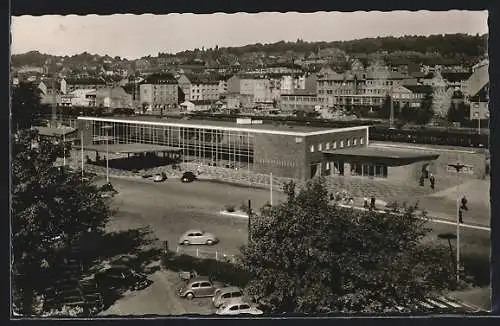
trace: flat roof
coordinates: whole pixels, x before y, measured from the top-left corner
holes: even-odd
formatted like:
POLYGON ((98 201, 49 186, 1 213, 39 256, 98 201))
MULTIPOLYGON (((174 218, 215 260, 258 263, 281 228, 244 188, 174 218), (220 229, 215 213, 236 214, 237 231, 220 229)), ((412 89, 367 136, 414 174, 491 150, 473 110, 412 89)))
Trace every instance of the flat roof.
MULTIPOLYGON (((148 144, 134 143, 129 143, 125 144, 108 144, 109 153, 120 154, 140 153, 151 152, 171 152, 180 151, 181 149, 176 147, 164 146, 148 144)), ((107 149, 105 144, 93 144, 91 145, 84 145, 82 149, 87 150, 102 152, 106 152, 107 149)), ((81 146, 75 146, 76 148, 81 149, 81 146)))
POLYGON ((394 164, 409 164, 415 162, 429 160, 434 160, 438 158, 440 154, 426 152, 425 154, 418 151, 412 150, 391 149, 385 148, 366 146, 368 147, 356 147, 325 151, 323 153, 331 157, 341 157, 345 159, 363 160, 367 159, 376 160, 382 160, 394 164))
POLYGON ((49 127, 37 126, 32 128, 38 131, 39 135, 46 136, 60 136, 67 135, 76 131, 76 129, 75 128, 67 127, 61 127, 57 128, 49 127))
POLYGON ((92 117, 85 116, 76 118, 79 120, 96 121, 114 123, 132 123, 145 125, 168 126, 173 126, 189 128, 195 128, 217 130, 224 130, 245 132, 275 134, 297 136, 308 136, 348 131, 359 130, 368 130, 369 126, 360 126, 341 128, 331 128, 307 126, 303 126, 289 125, 289 126, 269 124, 238 124, 234 121, 205 120, 166 118, 162 118, 142 116, 126 117, 92 117))

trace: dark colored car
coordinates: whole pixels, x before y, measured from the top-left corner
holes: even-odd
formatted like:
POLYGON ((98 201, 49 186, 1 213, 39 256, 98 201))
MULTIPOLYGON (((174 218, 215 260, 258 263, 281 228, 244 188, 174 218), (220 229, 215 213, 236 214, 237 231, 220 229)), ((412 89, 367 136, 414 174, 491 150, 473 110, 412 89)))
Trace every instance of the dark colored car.
POLYGON ((117 290, 122 289, 137 290, 141 290, 149 286, 153 282, 148 279, 146 275, 137 272, 130 268, 126 266, 119 266, 112 266, 104 269, 98 272, 95 276, 95 278, 98 288, 102 290, 117 290))
POLYGON ((188 172, 184 172, 181 178, 181 181, 185 183, 193 182, 193 181, 197 179, 196 175, 193 172, 189 171, 188 172))

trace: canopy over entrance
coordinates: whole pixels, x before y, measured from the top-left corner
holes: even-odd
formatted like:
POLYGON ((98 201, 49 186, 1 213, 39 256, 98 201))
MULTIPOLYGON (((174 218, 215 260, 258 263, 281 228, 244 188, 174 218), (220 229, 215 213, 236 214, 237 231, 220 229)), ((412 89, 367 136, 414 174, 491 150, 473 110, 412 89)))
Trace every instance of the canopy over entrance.
POLYGON ((423 161, 436 160, 439 156, 439 154, 427 153, 423 153, 415 151, 390 149, 374 147, 359 147, 357 148, 351 148, 323 151, 324 157, 337 161, 347 161, 355 163, 385 164, 389 166, 401 166, 423 161))
MULTIPOLYGON (((129 143, 125 144, 109 144, 108 149, 110 153, 119 154, 149 153, 156 152, 179 152, 183 150, 181 148, 166 146, 154 145, 150 144, 134 143, 129 143)), ((87 145, 84 145, 82 149, 87 150, 101 152, 106 152, 107 148, 106 144, 91 144, 87 145)), ((81 146, 76 148, 81 149, 81 146)))

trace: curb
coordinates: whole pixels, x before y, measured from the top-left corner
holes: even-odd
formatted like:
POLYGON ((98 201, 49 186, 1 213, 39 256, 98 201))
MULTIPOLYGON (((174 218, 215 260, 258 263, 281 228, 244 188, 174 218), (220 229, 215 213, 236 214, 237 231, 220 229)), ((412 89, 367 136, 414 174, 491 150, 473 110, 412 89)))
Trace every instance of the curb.
MULTIPOLYGON (((430 222, 445 224, 452 225, 456 225, 456 222, 453 221, 448 219, 435 216, 428 214, 428 218, 430 222)), ((491 229, 485 226, 469 224, 461 224, 461 227, 491 232, 491 229)), ((358 210, 363 211, 367 211, 368 209, 361 207, 352 205, 338 204, 337 204, 339 207, 358 210)), ((373 210, 378 213, 387 213, 386 211, 378 209, 373 210)), ((398 213, 390 212, 388 214, 395 215, 399 215, 402 213, 398 213)))
POLYGON ((220 211, 219 214, 222 215, 233 217, 243 218, 248 219, 248 215, 246 214, 233 212, 229 213, 231 212, 220 211))

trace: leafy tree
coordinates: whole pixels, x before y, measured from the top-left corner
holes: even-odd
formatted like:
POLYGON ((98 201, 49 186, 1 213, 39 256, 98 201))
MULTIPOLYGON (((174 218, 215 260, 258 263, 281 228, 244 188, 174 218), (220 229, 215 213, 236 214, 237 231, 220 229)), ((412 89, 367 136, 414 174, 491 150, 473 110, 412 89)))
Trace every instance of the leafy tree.
POLYGON ((424 125, 428 123, 432 119, 434 115, 433 104, 433 98, 432 93, 428 92, 425 94, 417 113, 415 121, 415 122, 420 125, 424 125))
POLYGON ((12 151, 12 242, 14 265, 13 286, 18 300, 17 305, 26 314, 30 314, 31 304, 34 294, 43 291, 43 283, 40 278, 47 266, 52 266, 56 251, 62 246, 66 248, 70 246, 89 230, 98 230, 103 227, 110 213, 108 205, 103 201, 97 188, 88 182, 82 182, 81 174, 55 165, 56 159, 62 157, 62 144, 57 144, 52 140, 38 139, 36 131, 24 130, 15 134, 12 151), (63 237, 59 242, 53 243, 49 240, 57 236, 63 237))
POLYGON ((13 134, 11 172, 12 187, 11 192, 11 230, 13 295, 15 306, 25 314, 32 314, 36 296, 42 294, 47 283, 51 281, 50 277, 44 278, 48 270, 57 268, 56 255, 62 249, 69 247, 90 231, 100 231, 110 214, 110 208, 101 196, 97 188, 88 181, 83 181, 80 172, 73 171, 66 167, 57 166, 56 161, 63 157, 63 144, 56 139, 39 137, 37 132, 28 128, 35 118, 26 111, 16 111, 25 109, 28 102, 37 108, 35 89, 27 88, 18 92, 14 92, 12 102, 18 104, 12 106, 12 114, 20 128, 13 134))
POLYGON ((298 192, 293 183, 285 184, 284 190, 288 198, 280 204, 262 209, 260 216, 252 218, 251 241, 242 250, 242 266, 253 276, 245 291, 269 312, 297 312, 306 313, 329 312, 376 312, 393 311, 399 306, 411 308, 417 300, 445 289, 454 282, 452 264, 443 264, 443 261, 449 261, 446 249, 425 246, 421 240, 428 232, 425 218, 418 218, 411 208, 400 217, 374 212, 360 212, 329 204, 327 191, 322 180, 308 182, 303 189, 298 192))
POLYGON ((12 125, 14 130, 29 128, 34 125, 39 125, 44 111, 42 106, 40 103, 41 95, 41 91, 34 83, 22 82, 13 88, 11 102, 11 111, 12 125))

